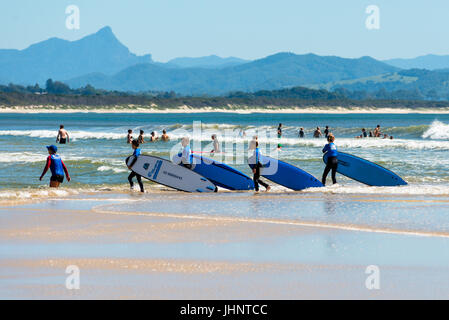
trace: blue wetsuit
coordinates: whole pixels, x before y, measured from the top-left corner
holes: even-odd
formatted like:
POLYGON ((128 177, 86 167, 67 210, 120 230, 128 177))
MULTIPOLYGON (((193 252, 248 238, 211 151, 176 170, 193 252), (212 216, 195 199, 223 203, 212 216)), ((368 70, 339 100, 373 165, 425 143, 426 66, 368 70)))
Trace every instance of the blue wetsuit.
POLYGON ((338 166, 338 152, 337 148, 334 143, 329 143, 324 147, 322 151, 328 155, 327 162, 322 178, 322 184, 325 185, 326 183, 326 179, 328 174, 332 169, 332 178, 333 184, 337 184, 336 177, 336 173, 338 166))
MULTIPOLYGON (((142 192, 144 192, 144 187, 141 178, 141 176, 133 171, 132 171, 129 176, 128 179, 131 189, 133 188, 134 184, 132 180, 135 176, 137 180, 141 191, 142 192)), ((135 163, 137 160, 137 159, 141 154, 141 150, 140 148, 136 148, 133 153, 134 158, 132 162, 129 166, 130 167, 132 167, 135 163)))

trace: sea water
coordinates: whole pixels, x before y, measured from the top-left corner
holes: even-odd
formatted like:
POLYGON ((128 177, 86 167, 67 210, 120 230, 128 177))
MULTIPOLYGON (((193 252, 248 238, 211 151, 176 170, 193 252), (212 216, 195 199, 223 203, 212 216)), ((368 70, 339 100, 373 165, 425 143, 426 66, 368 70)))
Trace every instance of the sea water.
MULTIPOLYGON (((127 190, 127 177, 129 172, 123 160, 133 152, 130 145, 126 143, 127 130, 132 129, 136 139, 140 130, 145 130, 145 140, 149 141, 150 133, 155 130, 160 136, 164 128, 172 140, 165 142, 144 143, 141 147, 143 153, 168 158, 173 151, 180 149, 180 137, 191 135, 193 151, 209 152, 212 148, 211 134, 217 134, 224 154, 214 156, 251 176, 250 169, 245 162, 248 143, 254 135, 258 135, 265 154, 270 153, 280 142, 282 149, 277 153, 280 159, 299 167, 320 179, 323 171, 322 150, 327 141, 323 138, 312 138, 313 132, 317 126, 323 132, 326 124, 336 137, 335 143, 340 151, 353 154, 379 164, 395 172, 408 182, 409 186, 390 188, 370 188, 340 175, 337 176, 339 186, 322 189, 306 190, 305 192, 351 193, 360 194, 373 193, 411 195, 449 195, 449 114, 297 114, 229 113, 210 112, 206 113, 43 113, 39 114, 9 113, 0 114, 0 198, 23 198, 37 196, 65 195, 75 190, 101 191, 106 189, 127 190), (56 137, 60 124, 64 124, 71 138, 70 144, 58 145, 58 152, 67 166, 72 179, 70 183, 64 182, 65 189, 48 191, 49 172, 42 182, 38 179, 42 172, 48 154, 45 146, 56 143, 56 137), (378 124, 383 132, 394 139, 368 138, 358 139, 362 128, 372 132, 378 124), (279 122, 283 124, 283 136, 279 139, 276 133, 279 122), (305 138, 298 138, 299 127, 304 127, 305 138), (198 128, 198 120, 201 131, 199 135, 193 131, 198 128)), ((275 191, 284 191, 282 187, 275 187, 275 191)))

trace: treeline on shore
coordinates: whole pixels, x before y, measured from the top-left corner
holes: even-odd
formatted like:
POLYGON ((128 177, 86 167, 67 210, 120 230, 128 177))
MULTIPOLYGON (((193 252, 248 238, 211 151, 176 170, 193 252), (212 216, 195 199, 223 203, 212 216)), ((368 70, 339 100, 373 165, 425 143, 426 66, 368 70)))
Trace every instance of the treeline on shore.
POLYGON ((222 108, 230 105, 237 106, 260 107, 272 106, 283 107, 306 107, 315 106, 319 107, 330 106, 380 108, 449 108, 449 101, 402 100, 385 98, 381 99, 366 99, 358 100, 350 97, 342 91, 336 91, 318 90, 299 87, 277 90, 263 90, 251 93, 243 92, 235 92, 225 96, 210 97, 206 96, 179 96, 172 92, 143 92, 137 93, 101 90, 88 85, 82 88, 72 89, 64 83, 48 79, 45 89, 36 84, 35 86, 24 86, 12 84, 5 86, 0 84, 0 105, 7 106, 28 106, 32 105, 55 106, 90 106, 95 107, 135 105, 144 106, 155 105, 160 108, 173 108, 185 105, 194 108, 215 107, 222 108))

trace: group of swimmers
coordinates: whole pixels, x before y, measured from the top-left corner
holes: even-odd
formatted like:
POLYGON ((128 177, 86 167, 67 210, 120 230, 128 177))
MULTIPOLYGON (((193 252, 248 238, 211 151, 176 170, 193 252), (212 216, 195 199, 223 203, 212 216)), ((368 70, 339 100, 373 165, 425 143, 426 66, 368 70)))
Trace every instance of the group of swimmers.
POLYGON ((376 138, 380 138, 393 140, 395 138, 392 136, 388 136, 390 135, 381 132, 380 125, 377 125, 375 129, 372 131, 367 132, 365 128, 362 128, 362 130, 361 135, 354 137, 359 139, 361 138, 365 138, 369 137, 372 138, 372 137, 376 138))
MULTIPOLYGON (((163 141, 165 142, 170 140, 165 129, 162 131, 162 135, 160 138, 155 131, 151 132, 150 137, 150 142, 155 142, 159 140, 163 141)), ((144 131, 140 129, 139 134, 139 135, 137 139, 138 143, 141 144, 146 143, 144 136, 144 131)), ((127 138, 127 143, 130 144, 134 141, 133 134, 133 130, 129 128, 127 138)))

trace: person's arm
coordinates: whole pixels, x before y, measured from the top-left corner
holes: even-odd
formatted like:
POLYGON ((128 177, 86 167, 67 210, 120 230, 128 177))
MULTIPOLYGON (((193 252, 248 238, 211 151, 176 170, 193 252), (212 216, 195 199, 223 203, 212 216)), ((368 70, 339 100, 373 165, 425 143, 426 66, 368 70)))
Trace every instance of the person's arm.
POLYGON ((329 151, 329 144, 325 145, 322 151, 323 153, 327 153, 325 152, 329 151))
POLYGON ((51 163, 51 157, 50 155, 47 159, 47 161, 43 171, 39 179, 39 180, 43 180, 42 179, 50 167, 51 163))
POLYGON ((71 142, 70 141, 70 138, 68 132, 66 132, 67 138, 67 143, 71 142))
POLYGON ((58 131, 57 138, 56 137, 56 142, 59 142, 60 135, 60 131, 58 131))
POLYGON ((71 178, 70 178, 68 170, 63 161, 61 159, 61 161, 63 168, 65 174, 67 178, 67 181, 70 182, 71 178))

